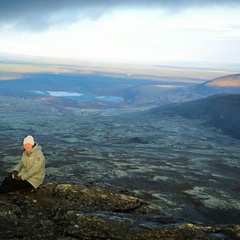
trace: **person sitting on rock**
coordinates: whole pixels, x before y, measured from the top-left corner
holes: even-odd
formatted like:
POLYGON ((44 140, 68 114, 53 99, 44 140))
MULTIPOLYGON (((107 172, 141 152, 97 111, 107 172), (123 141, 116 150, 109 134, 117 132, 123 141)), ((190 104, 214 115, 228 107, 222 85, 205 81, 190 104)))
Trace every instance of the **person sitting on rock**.
POLYGON ((37 188, 43 183, 45 175, 45 158, 43 154, 42 149, 30 134, 26 138, 24 138, 23 145, 25 150, 22 155, 20 162, 16 165, 10 175, 4 179, 0 186, 0 194, 22 190, 29 191, 37 188))

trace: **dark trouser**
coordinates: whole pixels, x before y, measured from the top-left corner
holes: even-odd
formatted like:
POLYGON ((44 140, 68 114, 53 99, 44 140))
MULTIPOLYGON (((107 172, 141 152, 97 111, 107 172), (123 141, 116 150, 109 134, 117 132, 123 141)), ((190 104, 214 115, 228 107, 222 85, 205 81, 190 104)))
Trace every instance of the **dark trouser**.
POLYGON ((35 188, 27 181, 19 181, 15 179, 12 178, 12 174, 9 175, 9 176, 4 179, 0 186, 0 194, 22 190, 26 191, 30 191, 31 190, 35 188))

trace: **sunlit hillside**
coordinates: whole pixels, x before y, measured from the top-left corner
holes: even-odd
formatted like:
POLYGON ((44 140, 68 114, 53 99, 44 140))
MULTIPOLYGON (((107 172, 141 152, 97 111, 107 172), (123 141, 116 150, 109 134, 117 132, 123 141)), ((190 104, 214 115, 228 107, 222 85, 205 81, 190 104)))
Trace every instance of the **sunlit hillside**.
POLYGON ((235 74, 233 75, 229 75, 220 77, 215 79, 211 81, 206 83, 205 85, 215 87, 220 87, 227 88, 225 87, 234 88, 240 88, 240 74, 235 74))

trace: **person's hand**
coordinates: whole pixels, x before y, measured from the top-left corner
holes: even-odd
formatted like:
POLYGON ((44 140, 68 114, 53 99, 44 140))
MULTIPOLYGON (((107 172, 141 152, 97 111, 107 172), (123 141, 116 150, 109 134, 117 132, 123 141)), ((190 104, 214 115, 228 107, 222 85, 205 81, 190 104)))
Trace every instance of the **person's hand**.
POLYGON ((17 176, 18 172, 19 171, 14 170, 12 174, 13 178, 15 178, 17 176))
POLYGON ((20 176, 16 175, 18 176, 14 176, 14 180, 15 179, 19 181, 21 181, 22 180, 20 176))
POLYGON ((13 178, 19 181, 22 180, 21 177, 18 176, 18 171, 14 170, 13 173, 13 178))

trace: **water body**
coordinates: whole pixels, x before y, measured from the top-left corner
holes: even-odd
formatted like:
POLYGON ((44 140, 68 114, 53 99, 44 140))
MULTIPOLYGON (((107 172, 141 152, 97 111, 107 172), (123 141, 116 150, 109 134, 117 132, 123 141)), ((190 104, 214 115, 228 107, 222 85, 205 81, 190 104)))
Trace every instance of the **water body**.
POLYGON ((64 98, 81 101, 83 102, 92 101, 99 101, 116 102, 120 102, 124 100, 122 97, 114 96, 98 96, 93 94, 87 93, 82 93, 67 91, 35 91, 36 94, 44 96, 50 96, 64 98))

